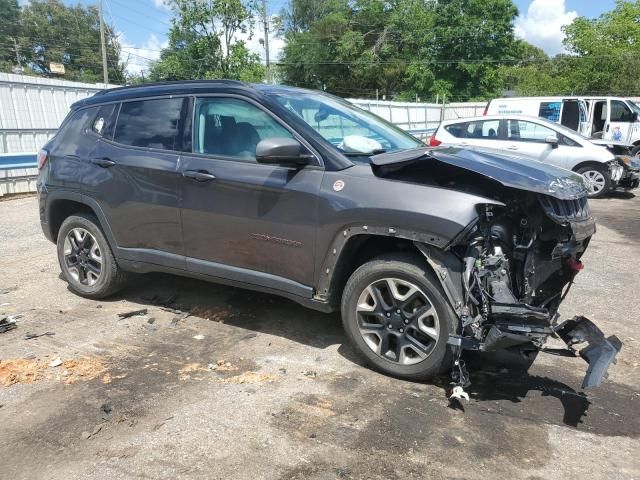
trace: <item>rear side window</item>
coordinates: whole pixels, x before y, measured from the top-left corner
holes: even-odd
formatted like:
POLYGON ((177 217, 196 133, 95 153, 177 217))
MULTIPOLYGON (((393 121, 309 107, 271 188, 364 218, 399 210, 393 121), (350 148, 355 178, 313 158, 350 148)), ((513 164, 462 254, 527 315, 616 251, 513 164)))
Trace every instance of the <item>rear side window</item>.
POLYGON ((141 147, 178 151, 183 150, 180 131, 181 127, 180 123, 185 99, 181 98, 164 98, 139 101, 126 102, 122 103, 118 117, 114 135, 114 141, 126 145, 141 147))
POLYGON ((498 138, 498 133, 500 124, 500 120, 488 120, 484 121, 466 122, 463 123, 446 126, 445 130, 452 135, 458 138, 473 138, 478 139, 493 140, 498 138))
POLYGON ((559 122, 561 112, 562 102, 541 102, 539 110, 539 117, 555 122, 559 122))

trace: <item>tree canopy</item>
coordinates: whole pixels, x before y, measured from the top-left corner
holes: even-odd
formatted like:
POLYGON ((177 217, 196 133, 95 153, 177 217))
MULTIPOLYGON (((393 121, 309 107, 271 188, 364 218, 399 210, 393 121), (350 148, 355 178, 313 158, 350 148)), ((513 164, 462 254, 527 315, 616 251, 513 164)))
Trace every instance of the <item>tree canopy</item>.
MULTIPOLYGON (((20 63, 27 73, 51 76, 50 63, 62 63, 66 69, 63 78, 70 80, 90 82, 102 81, 102 62, 100 46, 99 17, 97 8, 93 6, 67 6, 59 0, 32 0, 20 9, 16 0, 0 0, 0 66, 6 71, 12 71, 17 64, 19 55, 20 63)), ((120 82, 124 81, 124 68, 119 59, 120 47, 110 26, 106 25, 106 39, 107 61, 110 78, 120 82)))
POLYGON ((162 52, 159 60, 152 65, 150 78, 156 80, 206 79, 222 78, 249 81, 263 81, 265 71, 258 55, 249 51, 244 41, 238 38, 239 35, 249 36, 253 34, 257 9, 255 2, 238 0, 172 0, 171 4, 174 14, 169 35, 169 45, 162 52))

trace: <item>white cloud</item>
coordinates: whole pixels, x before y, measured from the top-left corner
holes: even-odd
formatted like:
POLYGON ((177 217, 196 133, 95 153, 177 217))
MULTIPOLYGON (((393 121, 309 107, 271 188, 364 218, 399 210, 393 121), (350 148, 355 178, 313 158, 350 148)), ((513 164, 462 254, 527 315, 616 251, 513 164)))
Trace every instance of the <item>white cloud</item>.
POLYGON ((171 10, 171 8, 170 4, 167 3, 166 0, 152 0, 155 7, 161 9, 169 11, 171 10))
POLYGON ((121 46, 121 53, 120 57, 122 62, 126 63, 126 71, 130 74, 139 74, 143 71, 148 72, 150 63, 154 60, 158 59, 160 55, 160 51, 168 46, 168 42, 166 40, 162 42, 154 34, 150 34, 146 41, 140 47, 127 41, 123 33, 119 32, 118 36, 121 46))
MULTIPOLYGON (((264 46, 260 41, 264 36, 263 25, 261 21, 258 21, 253 32, 252 38, 249 38, 249 33, 238 33, 233 37, 237 41, 241 40, 245 42, 245 46, 252 52, 258 54, 263 62, 266 60, 266 54, 264 46)), ((285 45, 284 39, 278 38, 274 32, 270 30, 269 35, 269 42, 270 52, 269 54, 271 62, 276 62, 278 59, 285 45)), ((273 20, 270 25, 273 25, 273 20)))
POLYGON ((517 36, 542 49, 549 55, 555 55, 565 51, 562 42, 564 38, 562 27, 571 23, 578 15, 576 11, 566 11, 565 0, 533 0, 530 4, 526 13, 521 15, 516 19, 515 28, 515 32, 517 36))

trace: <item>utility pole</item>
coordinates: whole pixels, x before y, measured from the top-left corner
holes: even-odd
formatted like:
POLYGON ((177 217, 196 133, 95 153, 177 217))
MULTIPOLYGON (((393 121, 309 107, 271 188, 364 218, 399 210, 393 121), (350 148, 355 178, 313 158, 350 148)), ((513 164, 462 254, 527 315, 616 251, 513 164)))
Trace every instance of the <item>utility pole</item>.
POLYGON ((270 61, 269 44, 269 25, 267 15, 267 11, 266 0, 262 0, 262 12, 264 31, 264 41, 266 60, 266 69, 267 83, 270 84, 272 83, 272 77, 270 61))
POLYGON ((108 75, 107 58, 105 41, 104 30, 103 7, 103 0, 99 0, 99 17, 100 27, 101 49, 102 53, 103 75, 103 80, 105 85, 109 83, 108 75))
POLYGON ((16 60, 18 65, 17 70, 23 75, 24 71, 22 67, 20 57, 18 44, 15 38, 12 38, 16 55, 16 60))

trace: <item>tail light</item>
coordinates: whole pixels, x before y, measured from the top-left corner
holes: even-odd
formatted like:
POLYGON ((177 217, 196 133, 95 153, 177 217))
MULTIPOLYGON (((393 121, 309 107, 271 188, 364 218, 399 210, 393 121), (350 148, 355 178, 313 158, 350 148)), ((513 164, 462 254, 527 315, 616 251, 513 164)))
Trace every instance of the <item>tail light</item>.
POLYGON ((48 160, 48 151, 44 149, 42 149, 38 152, 37 157, 38 169, 41 170, 46 164, 48 160))
POLYGON ((578 272, 584 269, 584 264, 580 261, 573 258, 569 258, 566 262, 566 264, 570 270, 572 270, 576 272, 578 272))
POLYGON ((485 107, 483 114, 483 116, 487 116, 488 115, 489 103, 487 103, 487 105, 485 107))
POLYGON ((442 142, 436 138, 435 134, 433 135, 432 135, 429 141, 429 145, 432 147, 436 147, 440 145, 441 145, 442 142))

